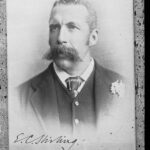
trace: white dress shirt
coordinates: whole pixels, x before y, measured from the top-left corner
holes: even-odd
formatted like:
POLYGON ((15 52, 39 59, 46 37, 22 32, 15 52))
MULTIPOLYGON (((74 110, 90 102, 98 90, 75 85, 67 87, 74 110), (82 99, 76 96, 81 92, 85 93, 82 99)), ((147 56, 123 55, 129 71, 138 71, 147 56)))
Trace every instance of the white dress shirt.
MULTIPOLYGON (((85 70, 80 76, 83 80, 84 80, 80 86, 77 91, 78 91, 78 94, 80 92, 84 85, 87 80, 91 74, 94 68, 94 61, 92 57, 90 63, 88 66, 85 70)), ((55 63, 53 63, 54 69, 57 75, 65 87, 67 87, 67 85, 65 81, 66 79, 70 77, 75 77, 73 76, 72 76, 59 68, 55 63)))

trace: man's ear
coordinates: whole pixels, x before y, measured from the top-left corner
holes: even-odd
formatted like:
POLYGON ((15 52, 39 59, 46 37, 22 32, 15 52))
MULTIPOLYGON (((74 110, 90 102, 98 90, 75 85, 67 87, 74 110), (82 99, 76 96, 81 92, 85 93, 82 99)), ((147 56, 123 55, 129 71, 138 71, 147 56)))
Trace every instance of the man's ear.
POLYGON ((98 40, 98 29, 94 29, 90 34, 89 41, 89 46, 93 46, 96 45, 96 44, 98 40))

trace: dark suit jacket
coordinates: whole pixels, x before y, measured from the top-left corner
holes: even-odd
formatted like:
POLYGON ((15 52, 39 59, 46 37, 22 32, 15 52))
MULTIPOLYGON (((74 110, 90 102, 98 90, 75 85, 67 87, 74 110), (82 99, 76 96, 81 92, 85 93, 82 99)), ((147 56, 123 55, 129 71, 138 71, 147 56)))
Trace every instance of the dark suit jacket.
MULTIPOLYGON (((37 119, 41 127, 45 130, 52 129, 52 128, 58 126, 59 128, 59 118, 57 102, 56 98, 57 98, 54 81, 52 75, 53 70, 53 66, 51 63, 48 68, 46 70, 30 80, 23 84, 19 87, 19 99, 21 103, 21 107, 24 111, 27 116, 28 113, 31 118, 35 118, 32 121, 37 119)), ((95 95, 94 94, 96 105, 96 115, 98 128, 99 127, 104 124, 101 124, 105 118, 111 118, 109 117, 113 115, 114 110, 116 109, 115 106, 120 101, 117 99, 120 99, 117 95, 112 93, 111 90, 112 83, 116 82, 118 80, 123 80, 121 76, 118 74, 103 67, 99 65, 98 65, 95 60, 94 86, 95 85, 94 89, 95 95), (99 123, 100 120, 100 124, 99 123)), ((112 119, 115 119, 114 115, 112 119)), ((117 115, 119 114, 114 114, 117 115)))

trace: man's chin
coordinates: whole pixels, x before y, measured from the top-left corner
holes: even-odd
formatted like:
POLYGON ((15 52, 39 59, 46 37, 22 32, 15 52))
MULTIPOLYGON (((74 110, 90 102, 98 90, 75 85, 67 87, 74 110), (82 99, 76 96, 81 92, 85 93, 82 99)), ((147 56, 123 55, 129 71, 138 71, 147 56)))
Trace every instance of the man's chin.
POLYGON ((61 69, 64 70, 68 70, 72 69, 75 64, 75 62, 70 61, 72 60, 61 58, 54 60, 55 64, 61 69))

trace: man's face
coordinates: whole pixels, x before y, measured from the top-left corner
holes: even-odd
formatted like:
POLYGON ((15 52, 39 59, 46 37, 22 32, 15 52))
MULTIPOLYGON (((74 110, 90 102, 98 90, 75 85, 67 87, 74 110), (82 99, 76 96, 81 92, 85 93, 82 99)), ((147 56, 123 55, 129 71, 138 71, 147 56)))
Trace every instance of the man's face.
POLYGON ((52 58, 58 66, 63 67, 69 68, 70 67, 76 63, 82 61, 84 61, 86 56, 89 52, 89 48, 88 44, 90 32, 89 26, 87 22, 88 12, 86 8, 84 6, 80 5, 66 5, 60 4, 53 8, 50 20, 49 28, 50 26, 49 42, 51 49, 52 58))

